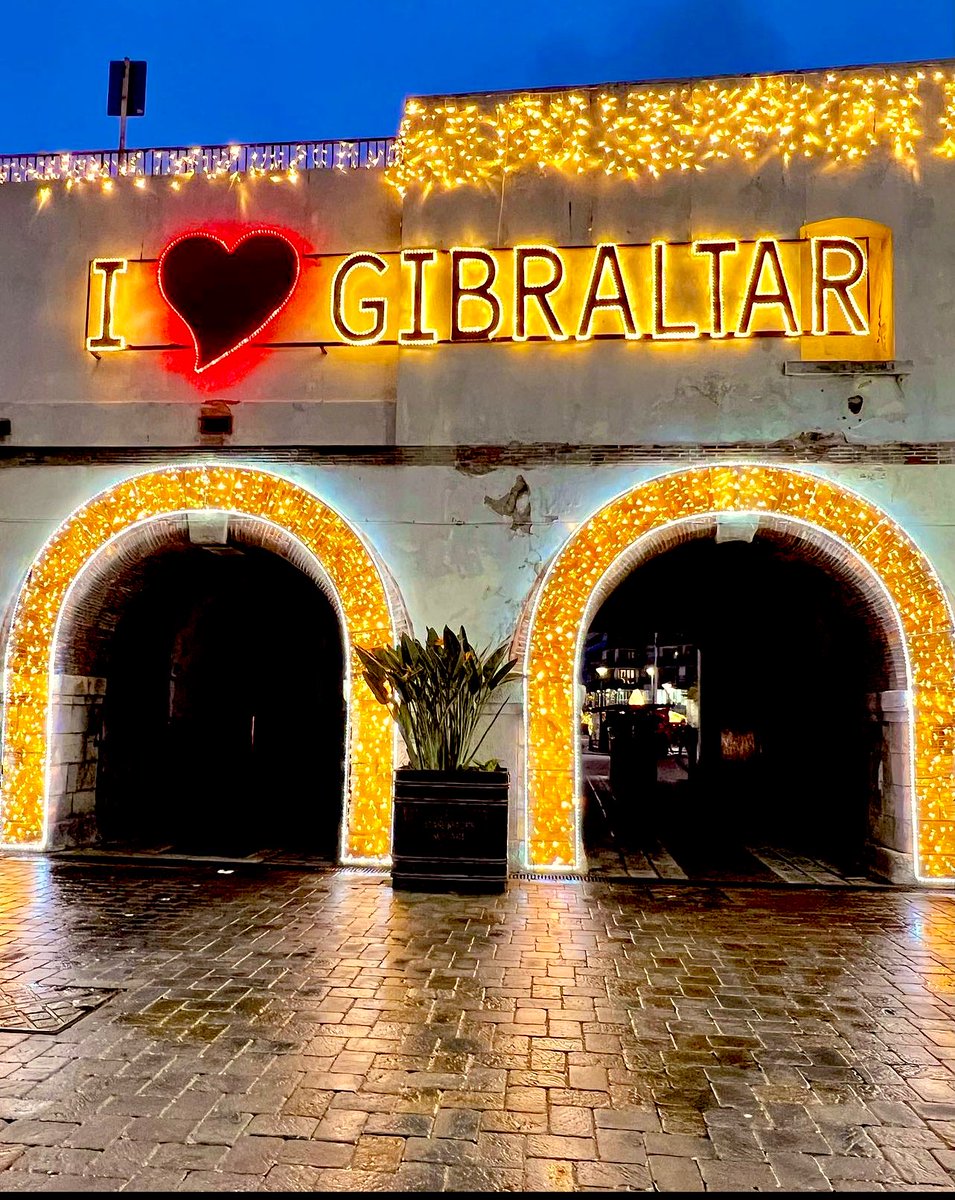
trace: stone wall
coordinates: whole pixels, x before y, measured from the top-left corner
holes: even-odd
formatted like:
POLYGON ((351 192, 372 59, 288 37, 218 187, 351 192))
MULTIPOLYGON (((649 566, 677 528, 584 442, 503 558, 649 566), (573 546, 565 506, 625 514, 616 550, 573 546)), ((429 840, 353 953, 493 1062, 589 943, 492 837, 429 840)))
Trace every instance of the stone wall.
POLYGON ((107 683, 105 678, 89 676, 55 675, 53 688, 52 737, 50 768, 49 848, 65 848, 75 845, 87 845, 97 840, 95 809, 101 711, 107 683))

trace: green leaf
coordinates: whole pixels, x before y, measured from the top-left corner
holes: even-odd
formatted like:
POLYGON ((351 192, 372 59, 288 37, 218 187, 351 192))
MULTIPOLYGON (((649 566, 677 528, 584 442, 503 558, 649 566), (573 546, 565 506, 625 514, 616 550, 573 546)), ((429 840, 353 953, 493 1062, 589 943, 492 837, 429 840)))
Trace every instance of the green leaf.
POLYGON ((369 650, 356 648, 363 675, 377 701, 389 707, 397 723, 414 769, 453 770, 495 768, 473 762, 473 756, 504 706, 502 701, 475 746, 476 734, 493 692, 520 677, 513 670, 517 660, 507 659, 508 643, 478 652, 469 641, 463 625, 457 634, 446 624, 440 637, 435 628, 428 627, 424 643, 408 634, 401 635, 397 647, 382 646, 369 650))

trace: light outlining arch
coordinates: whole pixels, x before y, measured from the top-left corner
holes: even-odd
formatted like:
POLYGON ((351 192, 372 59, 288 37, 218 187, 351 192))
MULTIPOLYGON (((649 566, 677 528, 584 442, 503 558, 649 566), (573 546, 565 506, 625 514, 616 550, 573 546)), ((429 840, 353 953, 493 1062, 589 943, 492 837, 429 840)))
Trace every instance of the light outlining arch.
POLYGON ((580 827, 576 682, 581 648, 592 613, 591 601, 602 582, 637 543, 675 523, 732 512, 753 514, 819 531, 842 546, 874 582, 889 607, 904 657, 910 725, 908 772, 915 830, 913 856, 917 878, 938 883, 955 879, 955 622, 949 601, 931 564, 901 527, 876 505, 830 479, 795 468, 749 464, 727 464, 679 471, 644 482, 603 506, 574 532, 555 557, 534 596, 528 614, 525 657, 525 856, 530 869, 579 871, 583 866, 580 827))
POLYGON ((49 789, 53 679, 60 619, 73 584, 98 555, 123 534, 155 517, 204 511, 256 518, 284 533, 312 557, 334 593, 332 599, 340 619, 345 652, 346 732, 344 817, 341 845, 344 862, 387 863, 390 857, 393 776, 396 742, 391 714, 374 699, 362 676, 355 649, 393 642, 403 621, 391 599, 387 580, 372 551, 346 520, 312 493, 292 481, 253 467, 181 466, 130 477, 93 497, 63 522, 37 554, 16 600, 5 656, 0 830, 3 846, 45 848, 49 789))

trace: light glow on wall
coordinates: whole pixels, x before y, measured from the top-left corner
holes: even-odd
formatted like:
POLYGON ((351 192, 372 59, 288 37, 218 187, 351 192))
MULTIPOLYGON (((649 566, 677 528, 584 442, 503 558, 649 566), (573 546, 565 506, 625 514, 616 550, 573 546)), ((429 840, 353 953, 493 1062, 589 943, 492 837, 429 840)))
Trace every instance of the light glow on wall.
POLYGON ((932 565, 899 525, 875 505, 828 479, 790 468, 755 465, 727 465, 677 472, 647 482, 607 504, 576 530, 552 563, 536 597, 530 620, 526 654, 526 841, 528 866, 543 870, 581 870, 580 789, 577 767, 577 661, 594 591, 617 560, 641 537, 676 521, 722 512, 752 512, 785 517, 823 531, 850 549, 872 572, 899 617, 908 664, 913 738, 911 767, 916 871, 921 879, 939 881, 955 879, 955 632, 951 608, 932 565))
MULTIPOLYGON (((390 714, 376 702, 364 681, 355 650, 395 641, 396 628, 382 576, 371 552, 351 526, 321 500, 289 480, 251 467, 174 467, 134 477, 105 490, 71 515, 53 534, 36 557, 17 599, 7 646, 4 671, 3 778, 0 813, 3 846, 43 847, 51 742, 49 729, 57 623, 71 584, 91 558, 116 535, 144 520, 170 513, 209 510, 259 517, 287 532, 315 556, 338 596, 350 666, 346 671, 348 721, 343 857, 350 862, 385 863, 390 855, 393 768, 395 759, 395 736, 390 714)), ((280 798, 262 795, 262 827, 277 828, 280 798)))
POLYGON ((892 320, 890 303, 876 305, 878 337, 870 337, 870 294, 882 296, 891 275, 891 246, 877 240, 886 228, 857 218, 831 218, 824 233, 782 238, 767 234, 752 240, 657 241, 564 247, 541 244, 500 247, 407 248, 399 252, 356 251, 344 256, 311 253, 293 245, 283 232, 256 227, 219 234, 198 229, 179 236, 161 253, 158 270, 154 259, 96 258, 90 265, 85 344, 91 352, 175 351, 192 341, 190 370, 203 371, 213 363, 199 360, 197 318, 215 332, 229 317, 197 293, 191 279, 184 295, 188 312, 167 295, 162 266, 179 246, 221 245, 224 254, 199 274, 214 297, 234 273, 240 251, 259 241, 287 242, 300 263, 292 286, 273 310, 255 307, 261 288, 271 286, 270 278, 247 277, 240 314, 251 307, 262 319, 254 329, 241 328, 227 354, 256 340, 268 322, 276 321, 261 340, 270 348, 392 345, 430 347, 451 343, 589 340, 615 338, 648 343, 758 336, 799 337, 831 338, 842 358, 872 359, 890 348, 892 320))

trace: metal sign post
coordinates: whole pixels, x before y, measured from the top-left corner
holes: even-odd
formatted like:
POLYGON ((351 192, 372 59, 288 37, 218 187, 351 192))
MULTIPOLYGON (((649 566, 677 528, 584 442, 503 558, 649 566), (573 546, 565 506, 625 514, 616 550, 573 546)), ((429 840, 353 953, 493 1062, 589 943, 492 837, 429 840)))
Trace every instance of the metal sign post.
POLYGON ((119 117, 119 155, 124 156, 126 149, 126 138, 127 118, 145 115, 146 61, 126 59, 115 60, 110 62, 107 110, 107 115, 119 117))
POLYGON ((122 82, 119 133, 119 144, 118 149, 121 156, 125 152, 127 115, 129 88, 130 59, 128 57, 123 60, 124 66, 122 82))

